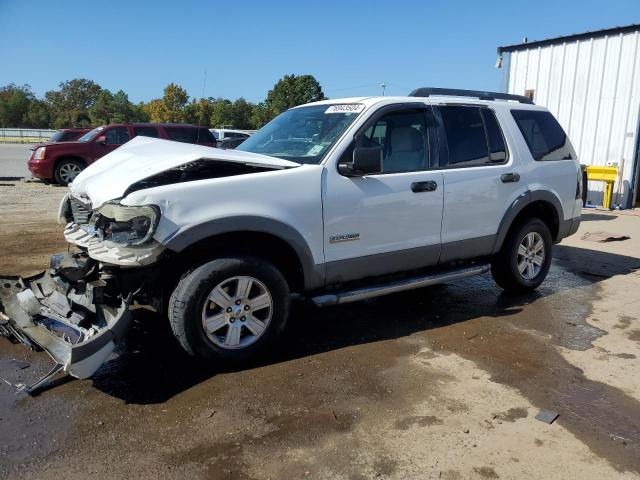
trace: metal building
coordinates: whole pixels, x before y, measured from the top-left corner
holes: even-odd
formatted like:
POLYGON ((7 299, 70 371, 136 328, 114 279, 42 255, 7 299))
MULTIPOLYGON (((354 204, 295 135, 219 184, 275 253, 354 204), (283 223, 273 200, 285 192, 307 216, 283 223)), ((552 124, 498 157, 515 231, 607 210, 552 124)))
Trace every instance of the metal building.
MULTIPOLYGON (((614 189, 613 202, 629 209, 640 201, 638 185, 640 163, 638 159, 640 139, 640 24, 625 26, 518 44, 498 47, 499 58, 497 66, 502 68, 502 91, 509 93, 530 96, 536 104, 546 106, 556 117, 567 132, 582 164, 591 165, 618 165, 619 174, 614 189)), ((589 182, 588 200, 595 204, 602 204, 602 186, 596 182, 589 182)))

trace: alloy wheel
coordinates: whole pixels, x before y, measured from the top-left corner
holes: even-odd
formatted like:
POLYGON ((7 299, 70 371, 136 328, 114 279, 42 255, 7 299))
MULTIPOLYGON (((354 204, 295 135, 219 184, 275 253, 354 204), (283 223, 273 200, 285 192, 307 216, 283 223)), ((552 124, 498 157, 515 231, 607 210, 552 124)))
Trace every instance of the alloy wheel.
POLYGON ((59 175, 62 180, 67 184, 72 183, 75 178, 79 175, 82 170, 78 165, 71 163, 66 163, 61 166, 59 175))
POLYGON ((539 274, 542 269, 545 259, 545 250, 543 238, 538 232, 528 232, 523 238, 518 246, 517 259, 517 265, 520 275, 527 280, 532 280, 539 274))
POLYGON ((219 283, 208 295, 202 310, 202 325, 205 333, 210 340, 219 347, 226 349, 236 349, 246 347, 256 342, 267 329, 273 313, 273 299, 266 285, 254 277, 248 276, 235 276, 219 283))

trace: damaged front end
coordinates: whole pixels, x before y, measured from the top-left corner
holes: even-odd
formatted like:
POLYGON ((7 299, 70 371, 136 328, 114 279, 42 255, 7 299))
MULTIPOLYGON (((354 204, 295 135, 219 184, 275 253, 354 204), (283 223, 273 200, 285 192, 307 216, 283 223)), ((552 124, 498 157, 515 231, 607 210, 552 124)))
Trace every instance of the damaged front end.
MULTIPOLYGON (((55 255, 47 272, 28 278, 0 276, 0 335, 34 348, 42 348, 55 360, 56 366, 50 374, 30 388, 40 387, 61 370, 80 379, 90 377, 109 357, 117 344, 122 341, 131 322, 131 308, 139 307, 165 313, 167 295, 183 268, 165 243, 182 229, 186 231, 204 219, 190 213, 200 202, 211 209, 205 220, 212 221, 216 203, 212 184, 202 193, 206 182, 227 177, 247 176, 298 167, 299 163, 258 154, 220 150, 202 146, 138 136, 83 170, 76 178, 59 205, 58 222, 64 226, 64 238, 80 253, 55 255), (192 196, 192 188, 198 188, 198 197, 192 196)), ((223 182, 216 182, 221 191, 229 189, 223 182)))
POLYGON ((42 348, 57 362, 55 368, 45 377, 29 387, 21 386, 24 390, 31 391, 44 385, 59 372, 63 371, 79 379, 88 378, 106 361, 116 346, 124 337, 131 323, 131 313, 129 308, 133 294, 129 293, 124 296, 118 283, 117 277, 99 269, 98 263, 82 252, 75 254, 59 254, 52 257, 49 271, 28 278, 14 277, 0 278, 0 335, 33 348, 42 348))

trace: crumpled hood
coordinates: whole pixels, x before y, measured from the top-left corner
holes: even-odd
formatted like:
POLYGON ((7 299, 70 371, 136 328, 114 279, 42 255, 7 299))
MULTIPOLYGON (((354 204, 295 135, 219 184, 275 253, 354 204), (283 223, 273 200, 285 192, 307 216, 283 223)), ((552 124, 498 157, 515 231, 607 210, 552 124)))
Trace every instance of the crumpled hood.
POLYGON ((72 192, 89 198, 93 208, 98 208, 107 201, 121 198, 129 187, 134 183, 175 167, 199 160, 231 162, 279 169, 297 167, 298 163, 258 154, 232 150, 227 150, 148 137, 138 136, 94 163, 81 172, 70 186, 72 192))

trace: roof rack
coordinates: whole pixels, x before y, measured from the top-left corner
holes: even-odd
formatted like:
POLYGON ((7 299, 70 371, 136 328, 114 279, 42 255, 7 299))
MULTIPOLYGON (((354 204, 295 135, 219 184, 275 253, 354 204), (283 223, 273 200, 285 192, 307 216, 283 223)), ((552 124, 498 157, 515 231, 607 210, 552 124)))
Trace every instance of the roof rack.
POLYGON ((518 95, 495 92, 458 89, 424 87, 413 90, 408 96, 415 97, 445 96, 474 97, 483 100, 511 100, 527 104, 533 104, 533 101, 529 97, 518 95))

